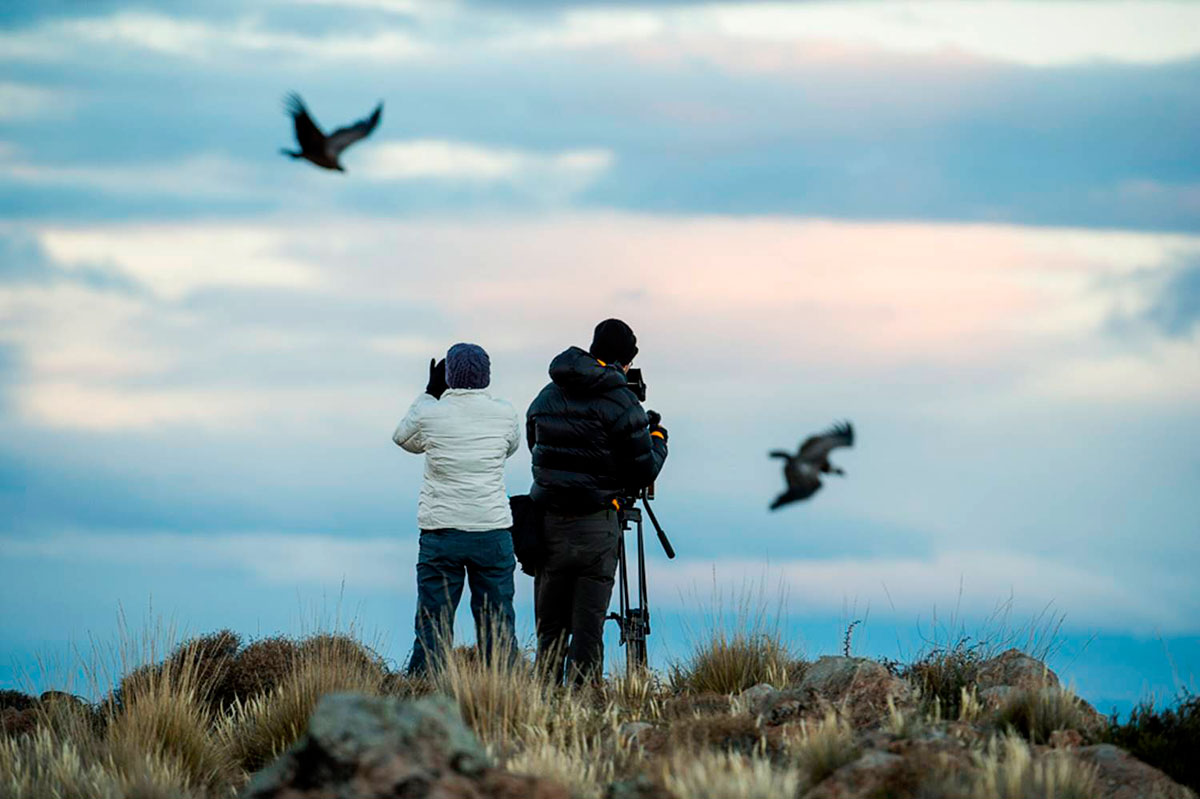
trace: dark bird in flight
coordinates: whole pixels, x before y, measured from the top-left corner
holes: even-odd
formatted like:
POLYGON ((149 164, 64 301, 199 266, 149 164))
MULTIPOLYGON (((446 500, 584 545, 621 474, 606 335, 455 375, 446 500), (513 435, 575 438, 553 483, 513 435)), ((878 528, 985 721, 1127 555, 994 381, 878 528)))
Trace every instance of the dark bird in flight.
POLYGON ((341 153, 350 145, 368 136, 380 122, 383 105, 381 101, 371 115, 349 126, 337 129, 327 137, 312 119, 299 95, 291 92, 286 99, 286 110, 293 117, 296 139, 300 148, 297 152, 282 149, 281 153, 296 159, 303 158, 322 168, 345 172, 339 161, 341 153))
POLYGON ((853 428, 849 422, 842 422, 822 433, 808 437, 800 446, 796 455, 778 449, 769 453, 769 457, 786 459, 783 470, 788 489, 778 496, 770 506, 770 510, 776 510, 784 505, 809 498, 822 486, 820 473, 844 475, 844 470, 832 465, 828 458, 831 451, 839 446, 852 447, 854 439, 853 428))

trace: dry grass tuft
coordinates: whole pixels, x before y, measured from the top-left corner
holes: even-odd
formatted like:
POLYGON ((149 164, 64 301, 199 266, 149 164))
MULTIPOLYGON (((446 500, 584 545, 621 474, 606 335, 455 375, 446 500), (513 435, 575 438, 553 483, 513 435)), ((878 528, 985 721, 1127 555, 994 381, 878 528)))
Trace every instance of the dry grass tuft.
POLYGON ((183 646, 157 667, 139 669, 135 690, 123 690, 121 704, 112 706, 113 713, 106 724, 105 741, 111 757, 121 771, 127 774, 137 772, 147 755, 180 776, 182 787, 210 789, 231 784, 236 774, 236 767, 221 743, 212 733, 212 716, 206 700, 213 676, 211 662, 201 659, 207 652, 199 646, 183 646))
POLYGON ((615 741, 615 735, 606 739, 599 736, 572 736, 537 728, 525 730, 520 751, 507 758, 504 764, 506 769, 515 773, 532 775, 556 781, 567 787, 575 799, 601 799, 605 794, 605 787, 616 778, 617 759, 606 741, 615 741))
POLYGON ((1033 743, 1048 743, 1051 733, 1059 729, 1087 730, 1092 719, 1080 699, 1071 692, 1057 687, 1046 687, 1039 689, 1019 689, 1014 691, 997 712, 997 720, 1000 725, 1014 730, 1033 743))
POLYGON ((292 646, 291 663, 274 689, 244 701, 237 699, 230 713, 220 725, 219 734, 231 756, 244 769, 251 771, 259 769, 297 740, 302 734, 319 699, 329 692, 354 691, 374 696, 383 693, 386 675, 381 665, 352 648, 336 645, 317 644, 309 646, 292 646))
POLYGON ((682 663, 673 665, 670 670, 670 687, 677 692, 735 694, 762 682, 781 688, 799 674, 797 660, 783 642, 778 620, 779 612, 769 613, 764 588, 761 584, 757 590, 750 586, 743 587, 734 604, 736 610, 726 613, 720 591, 714 587, 713 608, 700 634, 693 636, 692 654, 682 663))
POLYGON ((669 758, 663 766, 662 784, 679 799, 710 799, 717 796, 723 799, 771 799, 797 796, 801 783, 801 774, 796 768, 776 765, 766 758, 722 752, 702 751, 693 753, 679 752, 669 758))
POLYGON ((708 692, 727 694, 737 693, 760 683, 782 686, 787 684, 792 670, 793 658, 777 634, 761 631, 746 632, 718 629, 713 631, 711 637, 696 647, 686 664, 672 668, 671 681, 675 690, 699 693, 708 692))
POLYGON ((486 744, 501 752, 510 751, 521 739, 526 730, 544 727, 552 716, 550 690, 540 679, 531 665, 515 653, 498 652, 490 661, 452 650, 437 660, 440 666, 433 676, 433 683, 436 690, 451 696, 457 701, 464 720, 486 744))
POLYGON ((1012 735, 992 740, 986 753, 977 757, 978 770, 973 777, 972 799, 1094 799, 1097 793, 1097 782, 1095 768, 1082 763, 1065 753, 1052 751, 1035 758, 1026 742, 1012 735))
POLYGON ((807 785, 815 785, 844 765, 857 759, 860 753, 853 731, 847 721, 830 711, 821 722, 802 721, 798 734, 792 733, 786 741, 786 751, 797 766, 807 785))
POLYGON ((77 740, 61 738, 44 726, 33 735, 0 741, 0 794, 7 799, 73 799, 77 797, 91 799, 201 799, 201 794, 184 787, 181 777, 164 763, 148 755, 119 767, 97 739, 89 737, 77 740))

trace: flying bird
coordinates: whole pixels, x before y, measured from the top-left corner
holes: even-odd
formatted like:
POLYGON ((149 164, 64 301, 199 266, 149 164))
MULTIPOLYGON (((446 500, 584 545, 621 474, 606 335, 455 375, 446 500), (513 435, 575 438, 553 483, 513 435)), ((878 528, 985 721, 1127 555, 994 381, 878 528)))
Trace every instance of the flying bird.
POLYGON ((291 92, 286 99, 286 111, 293 117, 296 139, 300 148, 297 152, 281 149, 281 153, 296 159, 303 158, 320 167, 331 170, 345 171, 339 160, 341 153, 350 145, 366 137, 373 131, 380 121, 383 103, 379 103, 371 115, 349 126, 337 129, 327 137, 313 120, 299 95, 291 92))
POLYGON ((794 455, 786 451, 776 450, 769 453, 769 457, 786 459, 783 470, 788 489, 778 496, 770 506, 771 511, 790 503, 806 499, 814 494, 822 485, 820 473, 844 475, 844 470, 832 465, 828 458, 831 451, 839 446, 852 447, 854 439, 853 428, 849 422, 842 422, 835 425, 825 432, 808 437, 800 446, 799 451, 794 455))

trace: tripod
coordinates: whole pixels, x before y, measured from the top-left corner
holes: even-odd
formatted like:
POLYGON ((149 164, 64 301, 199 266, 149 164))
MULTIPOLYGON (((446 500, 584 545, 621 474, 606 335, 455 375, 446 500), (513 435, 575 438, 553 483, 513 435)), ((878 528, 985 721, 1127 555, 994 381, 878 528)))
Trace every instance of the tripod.
POLYGON ((640 500, 667 557, 673 559, 675 552, 649 502, 654 498, 654 490, 652 485, 632 498, 624 500, 620 511, 621 531, 618 554, 619 613, 609 614, 607 618, 618 623, 620 630, 619 644, 626 647, 627 669, 630 673, 639 669, 645 669, 648 664, 646 640, 651 631, 645 564, 645 552, 642 510, 635 506, 636 501, 640 500), (631 530, 631 524, 636 531, 637 579, 636 607, 631 605, 629 578, 629 565, 626 550, 626 533, 631 530))

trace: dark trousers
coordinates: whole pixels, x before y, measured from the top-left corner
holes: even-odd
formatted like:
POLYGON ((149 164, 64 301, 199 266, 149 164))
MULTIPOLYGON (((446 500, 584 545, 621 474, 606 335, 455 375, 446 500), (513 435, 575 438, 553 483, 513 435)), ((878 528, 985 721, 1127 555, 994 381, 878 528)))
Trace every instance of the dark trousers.
POLYGON ((550 511, 546 512, 544 534, 546 561, 535 577, 535 607, 538 647, 537 657, 539 668, 557 684, 562 684, 565 678, 578 685, 601 677, 603 669, 603 628, 613 587, 618 558, 619 530, 618 513, 613 510, 586 515, 565 515, 550 511))
POLYGON ((506 530, 479 532, 455 530, 422 531, 416 570, 418 595, 415 625, 416 637, 408 670, 410 676, 424 675, 444 647, 452 646, 454 617, 464 586, 464 573, 471 592, 470 605, 475 622, 479 654, 489 660, 497 649, 507 657, 516 657, 515 616, 513 607, 515 559, 510 532, 506 530))

